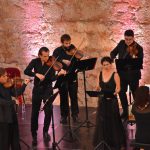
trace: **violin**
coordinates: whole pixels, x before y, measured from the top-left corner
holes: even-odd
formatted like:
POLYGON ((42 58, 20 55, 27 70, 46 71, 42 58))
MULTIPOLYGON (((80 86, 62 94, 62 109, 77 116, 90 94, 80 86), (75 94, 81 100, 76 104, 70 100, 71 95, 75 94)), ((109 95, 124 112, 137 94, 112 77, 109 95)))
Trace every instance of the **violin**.
POLYGON ((137 43, 135 41, 134 43, 128 46, 127 50, 132 58, 137 58, 138 51, 137 47, 137 43))
POLYGON ((72 43, 67 49, 65 47, 64 49, 67 55, 69 55, 78 59, 81 59, 84 55, 82 51, 78 50, 77 49, 72 43))
POLYGON ((63 65, 59 62, 57 60, 58 58, 53 57, 55 56, 50 56, 47 62, 46 61, 46 65, 50 67, 51 68, 52 68, 56 71, 60 71, 62 69, 63 65))
POLYGON ((20 84, 21 86, 24 80, 19 77, 14 77, 16 78, 8 78, 6 83, 4 85, 5 88, 9 88, 15 86, 16 87, 20 87, 20 84))

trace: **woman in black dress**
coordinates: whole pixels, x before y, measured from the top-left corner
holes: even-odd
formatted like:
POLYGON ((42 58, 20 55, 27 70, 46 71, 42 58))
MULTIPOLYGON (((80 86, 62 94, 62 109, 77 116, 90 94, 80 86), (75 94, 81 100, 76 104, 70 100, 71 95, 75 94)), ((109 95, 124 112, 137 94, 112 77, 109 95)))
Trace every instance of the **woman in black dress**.
MULTIPOLYGON (((134 114, 136 122, 136 127, 135 142, 147 144, 150 144, 150 101, 149 88, 146 86, 140 86, 135 92, 135 101, 132 108, 132 113, 134 114)), ((150 147, 146 149, 146 148, 143 150, 149 150, 150 148, 150 147)))
POLYGON ((99 104, 97 110, 96 126, 95 131, 93 143, 95 150, 103 149, 101 146, 105 146, 103 148, 105 150, 111 149, 109 150, 126 150, 126 140, 125 133, 122 122, 120 116, 118 103, 116 94, 117 95, 119 93, 120 89, 120 79, 118 75, 112 68, 112 61, 110 57, 103 57, 101 61, 102 69, 99 76, 99 84, 100 90, 104 93, 102 94, 104 95, 99 98, 99 104), (105 142, 105 144, 101 143, 105 142))

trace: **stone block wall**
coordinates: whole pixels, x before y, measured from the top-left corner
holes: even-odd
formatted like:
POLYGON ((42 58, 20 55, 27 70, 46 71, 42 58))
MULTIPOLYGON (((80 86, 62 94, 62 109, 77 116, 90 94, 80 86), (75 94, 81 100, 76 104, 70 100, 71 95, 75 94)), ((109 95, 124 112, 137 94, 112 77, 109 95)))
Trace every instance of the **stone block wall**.
MULTIPOLYGON (((142 72, 142 82, 150 83, 149 71, 150 69, 149 55, 150 47, 149 43, 150 39, 150 5, 149 0, 0 0, 0 7, 0 62, 1 66, 17 66, 21 71, 24 78, 23 71, 26 66, 37 54, 40 47, 45 46, 49 48, 52 54, 54 49, 60 45, 60 36, 65 33, 71 34, 72 39, 72 43, 76 45, 76 47, 83 51, 85 55, 92 57, 99 57, 95 69, 86 73, 87 87, 90 90, 94 90, 97 82, 96 79, 100 69, 100 59, 102 56, 109 55, 109 53, 123 37, 123 34, 126 29, 134 29, 136 41, 144 47, 144 68, 142 72), (79 46, 82 41, 81 47, 79 46)), ((82 73, 79 77, 79 100, 81 105, 84 104, 83 82, 82 73)), ((30 100, 32 84, 27 88, 28 98, 30 100)), ((95 106, 97 101, 92 100, 88 102, 90 106, 95 106)))

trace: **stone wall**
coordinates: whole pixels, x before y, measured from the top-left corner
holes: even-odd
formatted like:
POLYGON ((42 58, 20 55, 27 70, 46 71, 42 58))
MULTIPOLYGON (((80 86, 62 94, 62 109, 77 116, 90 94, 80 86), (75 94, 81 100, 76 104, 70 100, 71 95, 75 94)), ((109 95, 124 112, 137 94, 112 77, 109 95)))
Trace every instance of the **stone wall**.
MULTIPOLYGON (((135 34, 136 41, 140 43, 144 48, 144 52, 145 56, 144 61, 144 68, 142 72, 142 82, 150 83, 150 78, 148 74, 150 69, 149 55, 150 47, 149 43, 150 39, 150 14, 150 5, 149 0, 0 0, 0 48, 0 62, 2 66, 18 66, 22 72, 22 76, 24 77, 23 72, 24 69, 31 59, 35 58, 40 47, 46 46, 50 49, 52 53, 55 48, 60 45, 60 36, 65 33, 71 34, 72 42, 78 47, 82 43, 79 48, 87 55, 91 57, 99 57, 95 70, 86 73, 87 85, 89 90, 93 89, 94 90, 96 86, 96 78, 100 69, 100 58, 105 55, 109 55, 110 50, 123 38, 123 34, 125 30, 130 28, 134 30, 136 35, 135 34)), ((83 99, 84 99, 83 92, 83 80, 82 75, 79 75, 79 98, 80 104, 84 104, 83 99)), ((27 99, 30 99, 32 85, 30 85, 25 93, 30 93, 27 99)), ((88 101, 92 107, 97 102, 94 100, 88 101)))

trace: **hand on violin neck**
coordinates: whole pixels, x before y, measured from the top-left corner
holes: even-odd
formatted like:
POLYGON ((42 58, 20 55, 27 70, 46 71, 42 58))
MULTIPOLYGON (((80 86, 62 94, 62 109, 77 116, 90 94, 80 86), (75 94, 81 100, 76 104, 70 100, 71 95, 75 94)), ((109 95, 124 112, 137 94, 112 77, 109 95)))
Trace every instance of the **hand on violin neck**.
POLYGON ((71 61, 64 59, 62 61, 65 65, 69 66, 71 63, 71 61))
POLYGON ((45 79, 45 76, 41 74, 38 73, 37 72, 35 76, 41 80, 41 81, 45 79))
POLYGON ((58 73, 57 75, 59 76, 62 75, 66 75, 66 71, 63 69, 61 69, 58 73))

